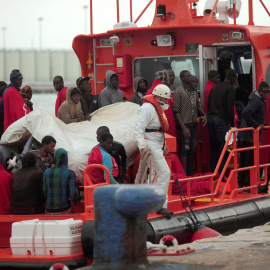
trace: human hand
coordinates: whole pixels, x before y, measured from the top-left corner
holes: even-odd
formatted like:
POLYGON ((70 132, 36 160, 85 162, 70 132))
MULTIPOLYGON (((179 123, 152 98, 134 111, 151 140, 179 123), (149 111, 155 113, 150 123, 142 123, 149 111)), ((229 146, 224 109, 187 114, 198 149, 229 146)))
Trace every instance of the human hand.
POLYGON ((90 121, 92 117, 93 116, 87 115, 89 116, 85 116, 85 120, 86 120, 90 121))
POLYGON ((85 119, 85 118, 84 114, 79 114, 78 119, 79 117, 79 122, 86 120, 85 119))
POLYGON ((190 139, 191 137, 189 130, 186 128, 184 129, 183 130, 183 135, 185 139, 190 139))
POLYGON ((205 114, 203 117, 203 127, 207 125, 207 116, 205 114))
POLYGON ((164 156, 165 155, 169 153, 169 149, 167 145, 165 145, 163 152, 164 156))
POLYGON ((146 147, 144 149, 143 147, 140 151, 141 155, 142 154, 146 151, 149 151, 151 154, 151 149, 146 147))

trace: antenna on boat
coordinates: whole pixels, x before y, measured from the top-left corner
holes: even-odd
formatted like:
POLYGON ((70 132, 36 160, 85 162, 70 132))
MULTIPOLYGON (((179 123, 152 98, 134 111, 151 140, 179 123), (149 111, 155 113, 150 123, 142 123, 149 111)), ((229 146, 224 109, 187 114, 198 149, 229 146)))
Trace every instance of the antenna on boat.
POLYGON ((221 236, 222 236, 220 233, 214 230, 203 225, 197 218, 191 206, 185 196, 180 186, 178 179, 174 179, 175 182, 178 186, 180 198, 183 206, 185 210, 192 222, 194 226, 194 232, 192 237, 191 242, 194 242, 196 240, 214 237, 221 236), (182 196, 183 196, 191 212, 193 216, 193 218, 186 208, 182 196))

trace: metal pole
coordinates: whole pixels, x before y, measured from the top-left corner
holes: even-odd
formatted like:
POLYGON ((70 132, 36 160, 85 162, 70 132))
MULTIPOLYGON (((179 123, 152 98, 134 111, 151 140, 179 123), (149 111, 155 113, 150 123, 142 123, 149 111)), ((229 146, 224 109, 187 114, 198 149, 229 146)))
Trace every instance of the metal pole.
POLYGON ((41 16, 39 19, 38 17, 39 23, 39 32, 40 46, 40 50, 42 50, 42 23, 43 19, 41 16))
POLYGON ((134 22, 134 23, 138 23, 137 22, 144 13, 146 10, 150 5, 153 1, 154 0, 150 0, 146 7, 144 9, 137 18, 134 22))
POLYGON ((214 11, 215 10, 219 0, 216 0, 215 5, 214 3, 213 9, 212 9, 208 19, 207 22, 208 25, 209 23, 211 18, 212 18, 214 11))
POLYGON ((249 20, 248 25, 254 25, 253 16, 253 0, 249 0, 249 20))
POLYGON ((264 8, 268 15, 270 16, 270 13, 266 7, 262 0, 259 0, 264 8))
POLYGON ((233 4, 233 9, 234 21, 234 25, 236 25, 236 11, 235 4, 233 4))
POLYGON ((90 0, 90 28, 91 26, 90 32, 92 36, 93 33, 93 21, 92 6, 92 0, 90 0))
POLYGON ((117 22, 118 24, 120 20, 119 11, 119 0, 116 0, 117 10, 117 22))
POLYGON ((85 11, 84 14, 84 33, 86 36, 87 32, 87 10, 88 6, 86 5, 84 6, 83 7, 85 11))
POLYGON ((6 80, 6 42, 5 35, 6 27, 2 27, 3 35, 3 79, 6 80))
POLYGON ((130 0, 130 22, 134 21, 133 20, 132 15, 132 0, 130 0))
POLYGON ((5 43, 5 35, 6 27, 2 27, 3 35, 3 50, 5 51, 6 44, 5 43))

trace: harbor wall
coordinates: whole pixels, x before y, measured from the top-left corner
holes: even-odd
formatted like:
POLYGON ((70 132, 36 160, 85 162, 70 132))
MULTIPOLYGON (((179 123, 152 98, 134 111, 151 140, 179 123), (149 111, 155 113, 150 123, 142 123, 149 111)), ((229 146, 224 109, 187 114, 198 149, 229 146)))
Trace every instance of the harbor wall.
POLYGON ((40 51, 34 50, 0 50, 0 81, 10 82, 9 76, 13 69, 19 69, 23 75, 23 86, 30 85, 35 92, 51 92, 55 91, 52 83, 53 79, 56 75, 62 76, 66 86, 75 86, 76 79, 81 75, 81 71, 79 61, 74 51, 70 50, 55 51, 53 50, 40 51))

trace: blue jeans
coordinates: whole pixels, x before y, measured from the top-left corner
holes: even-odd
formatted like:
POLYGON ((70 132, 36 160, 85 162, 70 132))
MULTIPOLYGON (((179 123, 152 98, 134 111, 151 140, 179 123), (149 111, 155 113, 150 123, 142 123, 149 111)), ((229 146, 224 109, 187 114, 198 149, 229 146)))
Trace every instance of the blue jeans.
POLYGON ((192 124, 187 124, 185 125, 188 129, 190 133, 191 137, 189 140, 185 139, 183 133, 183 129, 179 126, 177 127, 180 145, 180 157, 187 157, 187 173, 186 171, 187 176, 192 176, 193 174, 193 163, 196 150, 197 129, 197 123, 190 123, 192 124), (186 149, 185 145, 189 144, 189 150, 186 149))

